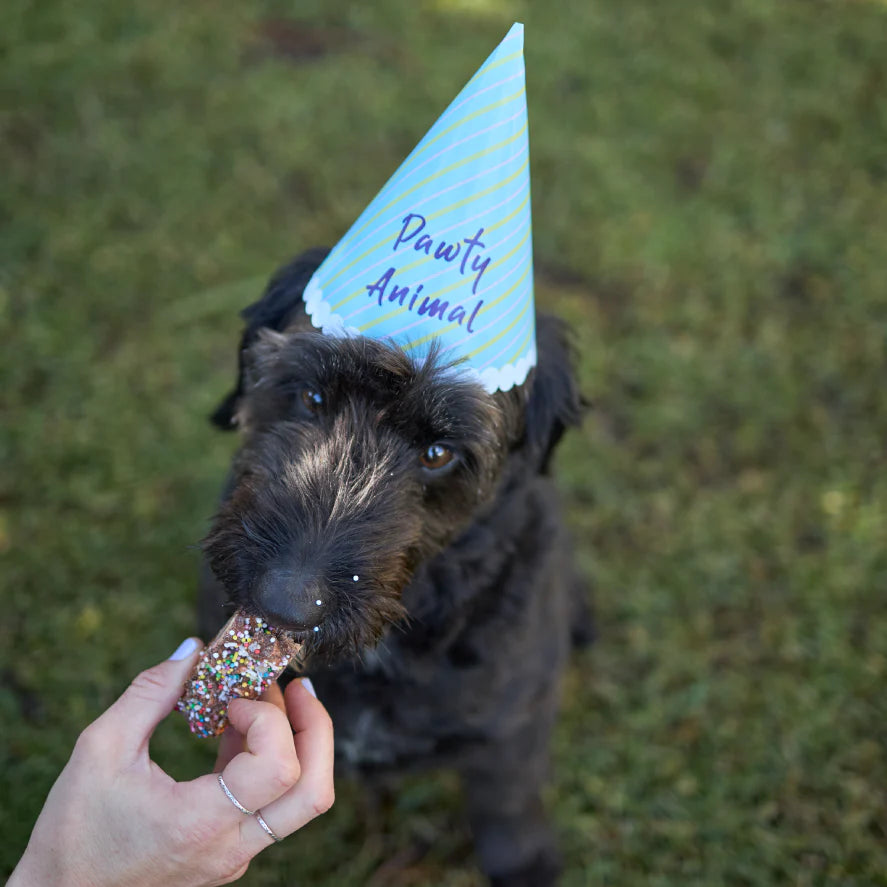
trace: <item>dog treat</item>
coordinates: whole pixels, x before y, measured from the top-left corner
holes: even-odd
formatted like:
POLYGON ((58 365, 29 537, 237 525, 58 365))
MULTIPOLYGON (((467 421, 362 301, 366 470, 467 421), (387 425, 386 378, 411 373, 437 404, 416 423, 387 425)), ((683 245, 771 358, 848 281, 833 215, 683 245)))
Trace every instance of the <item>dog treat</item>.
POLYGON ((257 698, 284 670, 301 646, 284 633, 274 629, 260 617, 248 615, 238 611, 227 623, 214 640, 203 651, 176 707, 188 720, 191 731, 201 737, 219 736, 228 725, 227 711, 229 703, 236 698, 257 698))

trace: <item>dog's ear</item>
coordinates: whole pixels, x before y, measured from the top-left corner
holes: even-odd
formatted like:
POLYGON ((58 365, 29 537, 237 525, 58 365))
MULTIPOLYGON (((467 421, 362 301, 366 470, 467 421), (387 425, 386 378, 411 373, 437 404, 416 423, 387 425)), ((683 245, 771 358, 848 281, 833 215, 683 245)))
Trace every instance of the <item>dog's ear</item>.
POLYGON ((580 393, 574 369, 573 354, 565 324, 557 318, 539 314, 537 318, 537 365, 533 372, 526 408, 525 431, 526 446, 540 472, 547 472, 551 457, 564 432, 570 427, 580 425, 587 403, 580 393))
POLYGON ((240 345, 238 360, 238 377, 235 389, 221 402, 211 416, 211 422, 225 430, 234 429, 237 404, 243 392, 245 371, 245 355, 264 328, 280 332, 287 327, 302 308, 302 297, 304 289, 313 274, 330 252, 325 248, 315 248, 305 252, 278 270, 270 280, 261 299, 244 309, 240 314, 246 322, 240 345))

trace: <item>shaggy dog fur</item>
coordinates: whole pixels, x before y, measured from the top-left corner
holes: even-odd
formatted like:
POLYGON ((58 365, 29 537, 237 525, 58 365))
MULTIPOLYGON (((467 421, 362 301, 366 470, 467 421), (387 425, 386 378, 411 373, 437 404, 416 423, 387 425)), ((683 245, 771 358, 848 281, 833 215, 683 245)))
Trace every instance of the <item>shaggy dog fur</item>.
POLYGON ((303 309, 302 290, 327 252, 315 249, 279 270, 260 301, 245 310, 238 385, 212 417, 219 426, 239 429, 244 437, 204 549, 206 557, 201 606, 202 632, 210 637, 225 619, 224 604, 236 604, 292 631, 307 647, 306 667, 335 723, 338 763, 369 775, 422 766, 452 766, 461 773, 479 862, 494 884, 543 886, 555 882, 560 864, 539 794, 547 778, 549 738, 557 707, 559 677, 572 643, 589 639, 589 625, 583 585, 577 579, 548 465, 564 429, 579 422, 582 408, 561 323, 540 315, 537 324, 538 365, 523 386, 491 395, 433 354, 420 365, 387 343, 360 337, 332 339, 314 330, 303 309))

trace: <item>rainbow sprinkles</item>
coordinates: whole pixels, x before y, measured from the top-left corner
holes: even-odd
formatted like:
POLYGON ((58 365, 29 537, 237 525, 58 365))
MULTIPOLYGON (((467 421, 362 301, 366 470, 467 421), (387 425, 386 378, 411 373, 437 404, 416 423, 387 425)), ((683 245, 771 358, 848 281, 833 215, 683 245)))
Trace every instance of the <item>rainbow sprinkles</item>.
POLYGON ((219 736, 228 725, 227 708, 234 698, 256 698, 278 678, 301 647, 288 636, 274 629, 261 618, 238 611, 228 622, 213 641, 202 653, 176 707, 187 718, 191 731, 201 737, 219 736))

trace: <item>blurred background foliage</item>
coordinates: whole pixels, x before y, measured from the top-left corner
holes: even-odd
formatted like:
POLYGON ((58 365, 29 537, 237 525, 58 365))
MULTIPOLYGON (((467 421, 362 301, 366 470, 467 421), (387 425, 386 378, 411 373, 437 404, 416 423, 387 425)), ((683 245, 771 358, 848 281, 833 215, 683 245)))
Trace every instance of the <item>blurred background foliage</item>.
MULTIPOLYGON (((568 675, 551 802, 567 861, 566 885, 887 884, 887 472, 887 295, 883 280, 887 241, 887 8, 882 2, 807 0, 631 0, 416 0, 195 3, 6 0, 0 51, 0 544, 3 617, 0 627, 0 870, 11 868, 79 730, 115 698, 135 672, 167 655, 192 628, 197 551, 235 441, 212 430, 204 418, 233 380, 239 311, 279 263, 308 245, 336 241, 515 20, 525 21, 538 302, 574 326, 584 387, 595 409, 560 452, 559 476, 584 569, 595 584, 599 642, 568 675)), ((333 812, 255 862, 244 885, 478 885, 453 780, 445 776, 408 781, 391 810, 369 818, 357 790, 343 783, 333 812)), ((172 718, 153 743, 157 760, 181 778, 207 769, 214 755, 172 718)))

